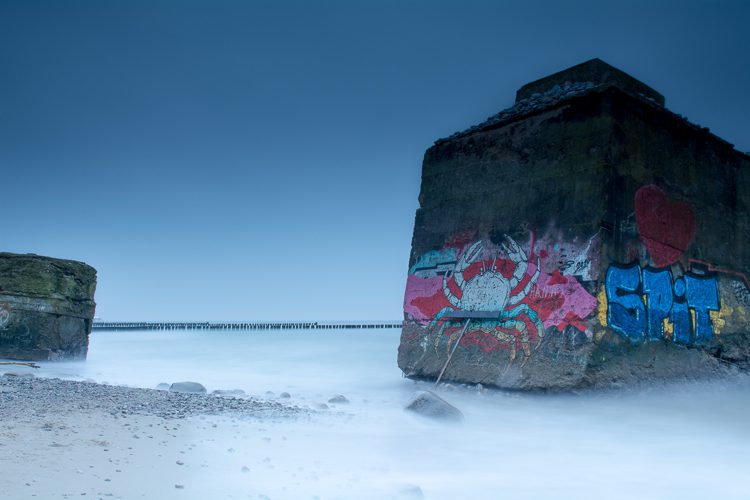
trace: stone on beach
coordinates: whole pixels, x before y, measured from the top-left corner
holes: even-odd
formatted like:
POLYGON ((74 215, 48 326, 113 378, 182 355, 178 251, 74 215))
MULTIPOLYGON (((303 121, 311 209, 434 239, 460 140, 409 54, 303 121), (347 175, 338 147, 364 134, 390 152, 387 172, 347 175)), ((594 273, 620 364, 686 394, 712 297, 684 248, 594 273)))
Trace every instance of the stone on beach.
POLYGON ((424 391, 417 396, 405 409, 425 417, 447 421, 459 421, 463 420, 463 415, 461 411, 431 391, 424 391))
POLYGON ((173 392, 187 393, 200 394, 206 394, 207 392, 206 388, 202 384, 195 382, 187 381, 182 382, 178 382, 174 383, 170 386, 169 390, 173 392))
POLYGON ((340 394, 333 397, 328 400, 328 403, 335 404, 345 404, 349 403, 349 400, 343 395, 340 394))
POLYGON ((406 499, 415 500, 423 499, 424 495, 421 488, 417 485, 403 485, 400 489, 398 498, 406 500, 406 499))
POLYGON ((236 397, 245 395, 245 391, 240 389, 220 390, 214 390, 211 394, 219 396, 231 396, 236 397))

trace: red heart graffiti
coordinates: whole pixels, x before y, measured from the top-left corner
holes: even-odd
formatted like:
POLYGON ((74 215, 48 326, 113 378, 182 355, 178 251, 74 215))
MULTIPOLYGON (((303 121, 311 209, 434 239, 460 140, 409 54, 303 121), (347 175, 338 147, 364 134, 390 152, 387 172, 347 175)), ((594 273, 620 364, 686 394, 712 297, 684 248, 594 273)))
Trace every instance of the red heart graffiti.
POLYGON ((670 199, 663 190, 654 185, 645 185, 638 189, 635 195, 635 209, 637 226, 642 242, 647 249, 654 264, 659 267, 664 267, 676 262, 692 241, 695 234, 695 216, 692 208, 688 203, 670 199))

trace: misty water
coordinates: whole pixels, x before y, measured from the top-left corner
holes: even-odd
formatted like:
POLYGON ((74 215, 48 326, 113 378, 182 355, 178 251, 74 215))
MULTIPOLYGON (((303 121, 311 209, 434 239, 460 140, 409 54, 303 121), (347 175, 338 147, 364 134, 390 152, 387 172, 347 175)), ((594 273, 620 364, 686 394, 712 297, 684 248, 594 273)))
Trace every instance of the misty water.
MULTIPOLYGON (((268 498, 660 498, 749 498, 745 476, 750 460, 750 379, 744 376, 722 381, 684 382, 633 389, 572 394, 527 394, 463 387, 446 387, 437 391, 466 415, 463 424, 431 422, 402 410, 418 392, 432 385, 403 378, 396 364, 399 330, 343 330, 337 331, 230 332, 156 331, 134 332, 93 332, 87 362, 44 363, 38 375, 153 388, 159 383, 192 380, 204 384, 209 389, 243 389, 248 395, 276 399, 281 392, 290 393, 289 403, 312 408, 339 393, 351 401, 300 419, 285 419, 241 427, 247 441, 240 442, 220 428, 210 439, 214 463, 226 465, 203 470, 200 480, 213 485, 213 498, 256 498, 261 493, 268 498), (249 463, 250 474, 239 474, 239 464, 249 463)), ((186 490, 180 498, 195 498, 186 490)))

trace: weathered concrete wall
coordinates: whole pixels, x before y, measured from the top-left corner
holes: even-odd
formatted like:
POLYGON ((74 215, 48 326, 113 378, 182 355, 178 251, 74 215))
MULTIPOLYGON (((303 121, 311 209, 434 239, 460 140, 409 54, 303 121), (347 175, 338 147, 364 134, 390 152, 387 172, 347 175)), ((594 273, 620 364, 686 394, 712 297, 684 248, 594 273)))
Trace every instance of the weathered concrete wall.
POLYGON ((0 253, 0 358, 31 360, 47 360, 85 357, 95 309, 94 296, 96 284, 96 269, 81 262, 31 255, 0 253))
POLYGON ((599 60, 549 80, 550 91, 529 95, 484 124, 438 142, 426 152, 404 304, 405 324, 399 350, 399 365, 408 376, 436 378, 465 325, 466 330, 446 372, 445 379, 515 388, 561 388, 620 383, 643 377, 676 377, 720 370, 719 358, 739 365, 750 360, 750 293, 746 276, 750 262, 750 251, 743 243, 747 235, 750 159, 711 134, 663 108, 657 92, 644 96, 645 84, 627 86, 628 79, 599 60), (565 78, 582 78, 591 73, 591 81, 570 81, 565 78))

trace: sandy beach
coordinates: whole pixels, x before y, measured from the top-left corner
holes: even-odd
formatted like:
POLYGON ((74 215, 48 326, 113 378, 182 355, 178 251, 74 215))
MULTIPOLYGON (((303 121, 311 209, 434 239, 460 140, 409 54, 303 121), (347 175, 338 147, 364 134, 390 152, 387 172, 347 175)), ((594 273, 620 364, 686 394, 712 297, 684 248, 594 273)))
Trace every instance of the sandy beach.
POLYGON ((265 498, 262 492, 251 494, 252 488, 249 484, 241 491, 228 491, 226 482, 216 483, 215 478, 223 475, 236 476, 238 482, 252 483, 252 476, 269 463, 261 457, 255 463, 232 459, 234 448, 225 446, 229 439, 238 450, 254 439, 263 443, 264 422, 286 419, 309 418, 311 411, 275 402, 210 395, 187 394, 35 377, 27 373, 11 374, 0 377, 0 465, 4 473, 0 479, 0 489, 10 498, 213 498, 265 498))

